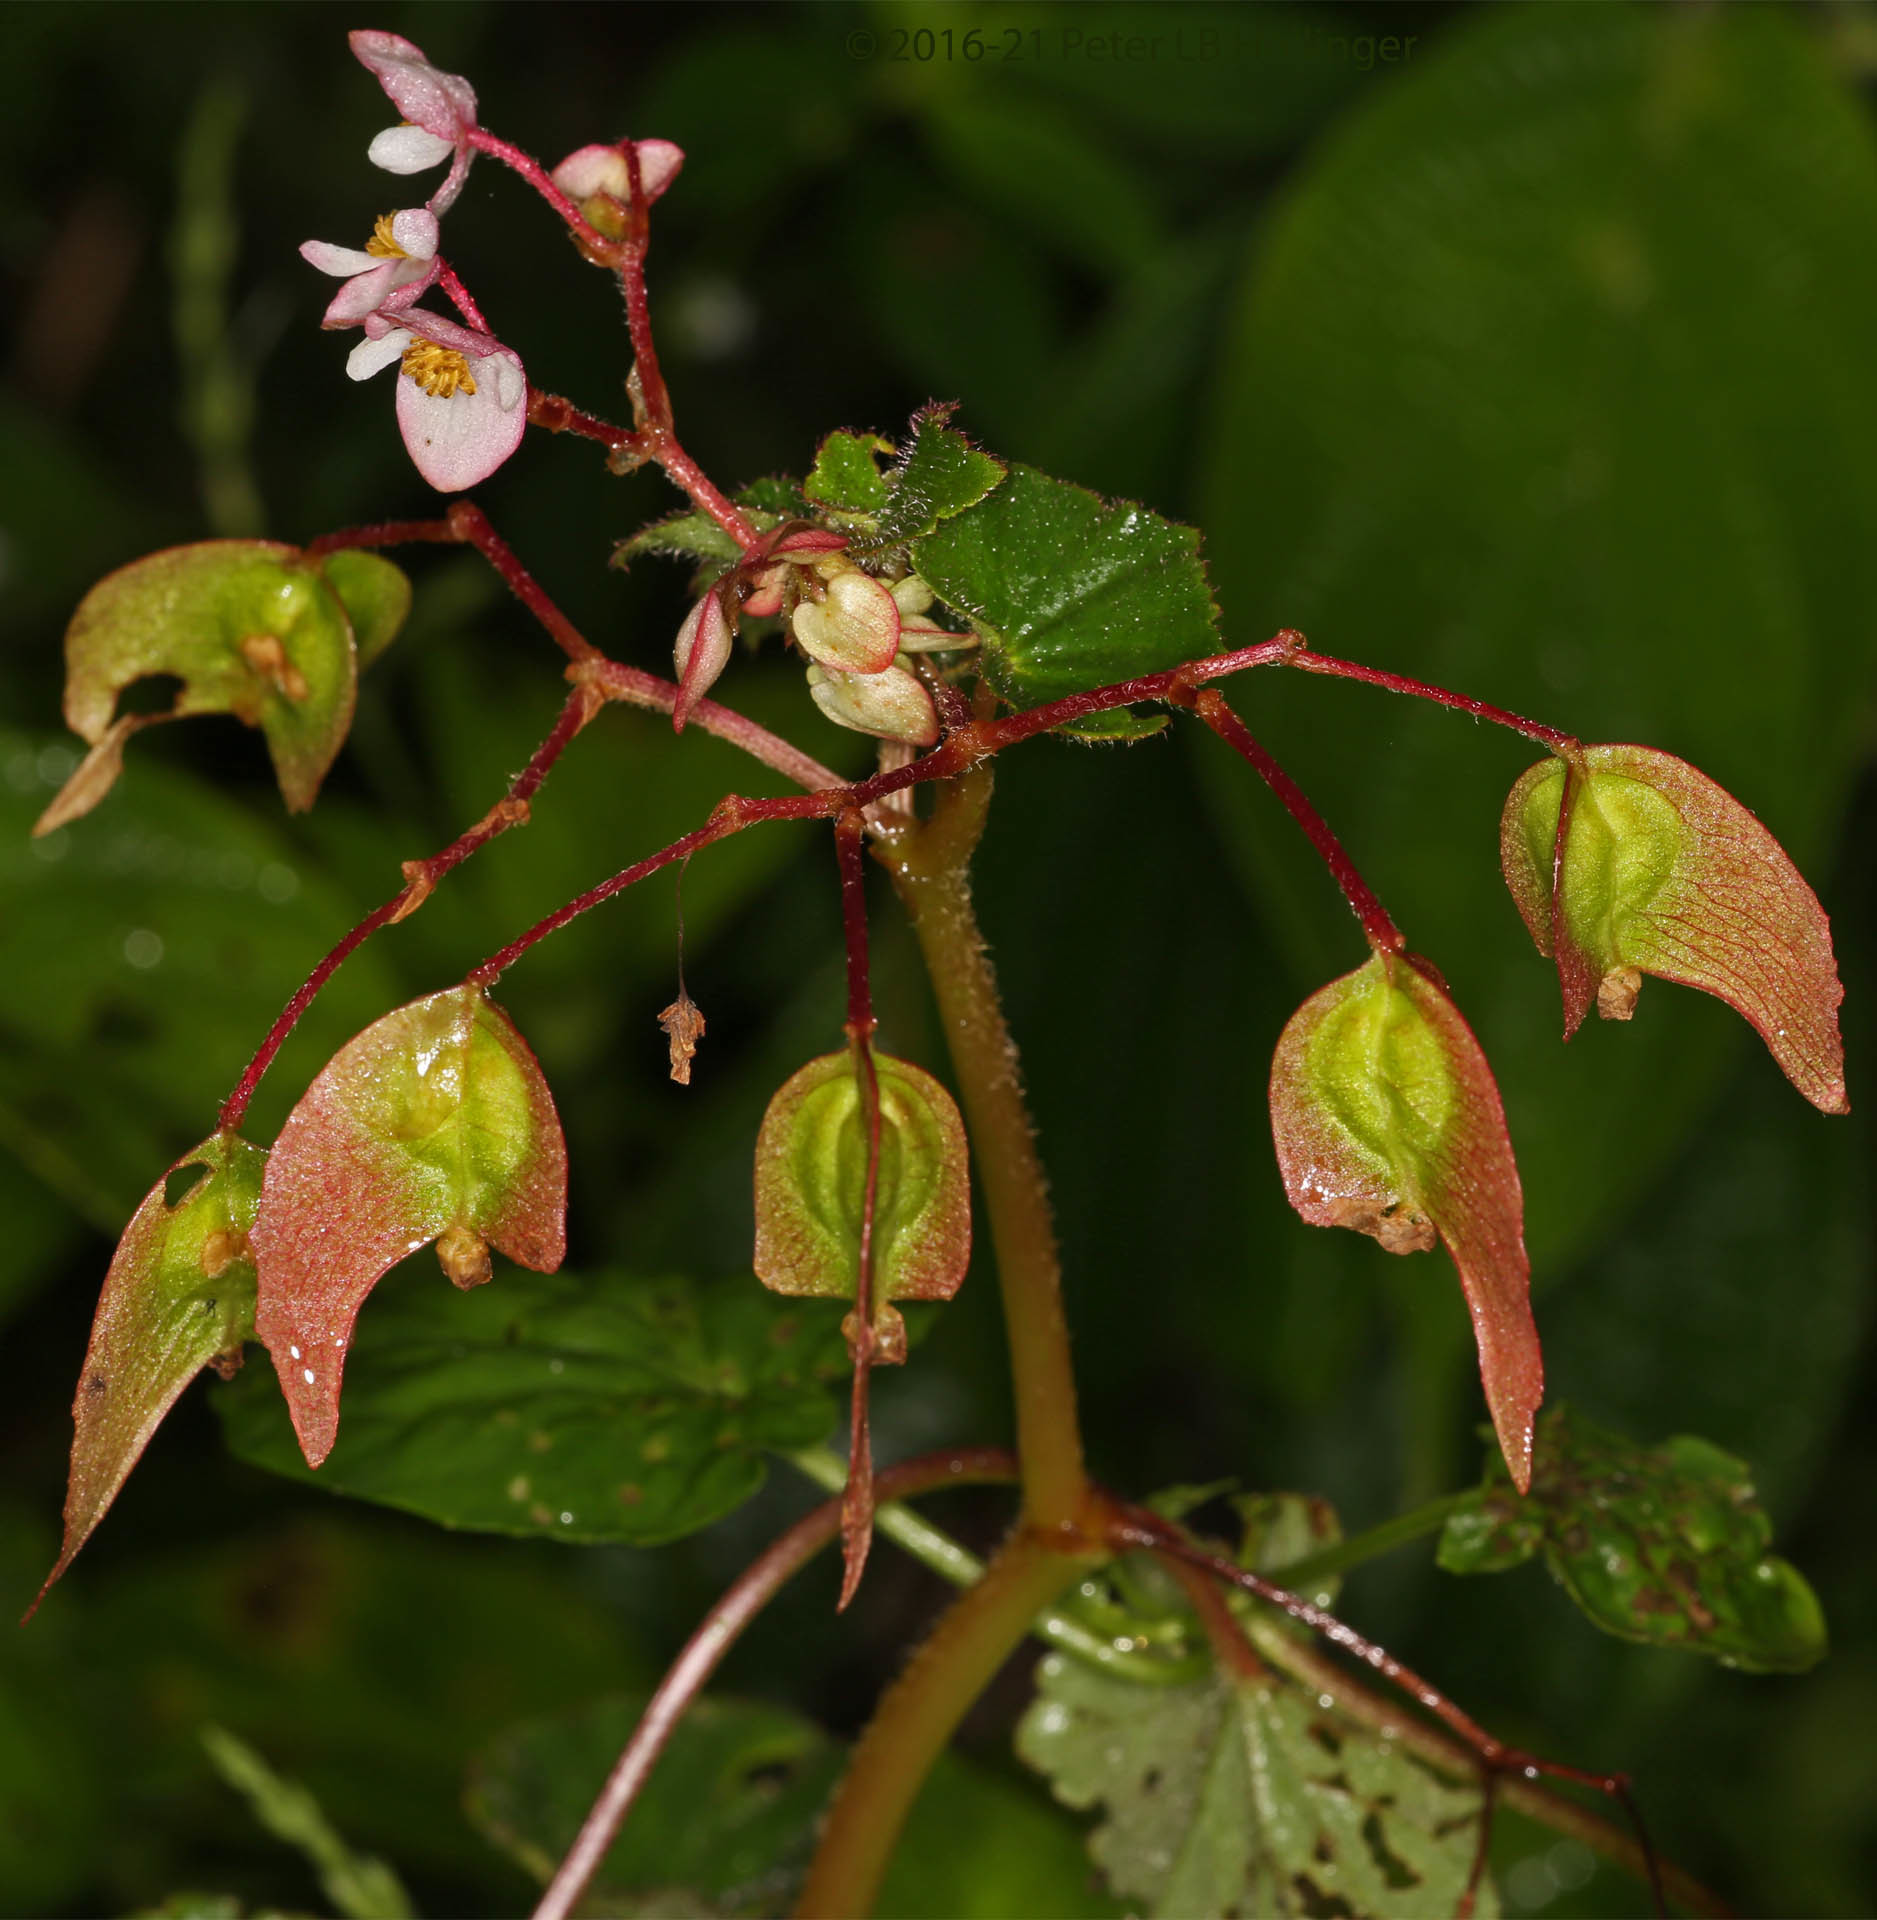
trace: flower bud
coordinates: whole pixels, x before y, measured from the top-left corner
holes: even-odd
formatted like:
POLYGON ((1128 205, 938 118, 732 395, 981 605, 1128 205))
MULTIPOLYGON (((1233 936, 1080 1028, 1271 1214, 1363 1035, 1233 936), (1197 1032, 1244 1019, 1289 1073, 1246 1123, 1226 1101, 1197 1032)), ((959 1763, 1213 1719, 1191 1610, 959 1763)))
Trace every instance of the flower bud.
POLYGON ((862 675, 824 672, 819 666, 807 669, 811 696, 825 716, 841 726, 880 738, 904 741, 916 747, 932 747, 940 737, 937 714, 928 690, 902 661, 879 673, 862 675))
POLYGON ((1575 1032, 1594 1000, 1603 1018, 1629 1019, 1644 973, 1690 985, 1723 999, 1755 1027, 1794 1086, 1824 1112, 1848 1112, 1837 1010, 1842 998, 1826 915, 1782 847, 1748 810, 1708 777, 1672 755, 1640 746, 1611 744, 1540 762, 1515 783, 1501 821, 1501 854, 1506 881, 1540 952, 1556 960, 1564 1003, 1566 1038, 1575 1032))
POLYGON ((1272 1132, 1288 1199, 1307 1222, 1365 1231, 1395 1254, 1427 1250, 1439 1236, 1455 1262, 1474 1326, 1486 1398, 1509 1470, 1522 1491, 1530 1480, 1533 1423, 1542 1393, 1542 1360, 1529 1302, 1529 1264, 1522 1237, 1522 1193, 1496 1085, 1478 1042, 1425 961, 1379 952, 1367 964, 1312 995, 1280 1037, 1271 1075, 1272 1132))
POLYGON ((797 644, 820 666, 844 674, 879 674, 891 667, 899 647, 900 611, 890 591, 873 577, 850 565, 830 562, 834 569, 826 580, 823 599, 803 599, 793 613, 791 626, 797 644))
POLYGON ((696 602, 681 625, 674 647, 674 666, 681 687, 673 713, 673 731, 681 732, 698 701, 703 698, 727 665, 732 649, 732 629, 724 611, 721 595, 713 588, 696 602))

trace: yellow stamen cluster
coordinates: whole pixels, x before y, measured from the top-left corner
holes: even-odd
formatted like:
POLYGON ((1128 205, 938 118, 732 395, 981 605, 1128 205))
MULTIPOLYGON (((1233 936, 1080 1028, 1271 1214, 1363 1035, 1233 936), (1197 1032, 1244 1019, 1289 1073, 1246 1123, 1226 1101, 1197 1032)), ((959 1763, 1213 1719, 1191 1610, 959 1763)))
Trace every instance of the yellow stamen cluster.
POLYGON ((426 394, 447 399, 460 392, 470 396, 476 393, 478 387, 467 358, 461 351, 444 347, 425 340, 415 340, 403 353, 400 364, 401 372, 411 378, 426 394))
POLYGON ((393 237, 393 214, 387 213, 377 217, 371 238, 366 243, 365 252, 379 258, 400 258, 409 257, 405 249, 400 246, 393 237))

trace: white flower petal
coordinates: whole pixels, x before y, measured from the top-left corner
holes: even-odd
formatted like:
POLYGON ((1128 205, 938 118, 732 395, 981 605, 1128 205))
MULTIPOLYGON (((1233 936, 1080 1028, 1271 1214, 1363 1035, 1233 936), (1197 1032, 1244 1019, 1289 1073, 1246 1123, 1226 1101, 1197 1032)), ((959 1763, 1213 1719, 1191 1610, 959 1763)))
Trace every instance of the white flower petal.
POLYGON ((447 399, 427 393, 406 376, 397 380, 397 416, 403 439, 420 474, 440 492, 458 492, 476 485, 493 473, 518 447, 527 427, 526 409, 501 407, 494 380, 482 380, 483 367, 477 366, 478 388, 474 395, 459 391, 447 399))
POLYGON ((626 161, 616 146, 588 145, 571 154, 554 168, 550 176, 555 186, 574 200, 582 200, 599 193, 606 193, 623 201, 629 199, 630 185, 626 161))
POLYGON ((498 402, 505 411, 514 409, 525 397, 527 385, 521 362, 510 350, 504 350, 478 362, 478 372, 485 366, 493 373, 498 402))
POLYGON ((367 338, 353 348, 347 359, 346 370, 352 380, 364 380, 399 360, 414 336, 402 328, 390 330, 378 338, 367 338))
POLYGON ((318 270, 331 276, 349 278, 373 269, 380 264, 379 259, 365 251, 311 239, 299 248, 300 255, 318 270))
POLYGON ((374 137, 368 149, 368 159, 381 169, 397 174, 410 174, 426 170, 442 162, 454 152, 455 144, 452 140, 432 133, 414 125, 402 125, 386 129, 374 137))
POLYGON ((427 261, 437 253, 440 237, 436 216, 426 209, 403 209, 394 215, 391 226, 392 239, 409 258, 427 261))
POLYGON ((648 204, 660 197, 676 178, 684 163, 685 157, 683 150, 671 141, 653 138, 635 143, 640 164, 641 186, 648 204))

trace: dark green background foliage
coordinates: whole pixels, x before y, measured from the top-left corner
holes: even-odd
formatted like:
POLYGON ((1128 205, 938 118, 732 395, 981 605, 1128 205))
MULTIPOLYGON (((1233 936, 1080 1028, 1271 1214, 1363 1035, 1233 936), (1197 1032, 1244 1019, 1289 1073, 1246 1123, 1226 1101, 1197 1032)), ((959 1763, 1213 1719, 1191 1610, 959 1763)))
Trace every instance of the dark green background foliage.
MULTIPOLYGON (((251 531, 299 541, 337 524, 433 511, 392 430, 389 382, 347 383, 300 239, 357 241, 399 190, 362 157, 387 108, 342 41, 360 23, 403 29, 479 86, 489 122, 547 157, 625 131, 677 138, 691 160, 657 217, 652 296, 685 438, 721 481, 805 469, 831 427, 894 435, 931 398, 993 452, 1202 526, 1230 644, 1296 624, 1322 649, 1457 685, 1598 739, 1647 741, 1695 760, 1757 811, 1819 885, 1839 930, 1854 1102, 1872 1095, 1872 683, 1877 624, 1877 172, 1864 15, 1597 8, 565 7, 440 4, 419 9, 13 6, 0 13, 0 267, 8 298, 0 434, 0 1292, 7 1370, 1 1596, 22 1607, 53 1557, 72 1387, 111 1237, 166 1160, 197 1138, 275 1009, 336 933, 493 801, 557 709, 557 655, 470 556, 418 554, 412 626, 363 683, 356 733, 312 816, 284 816, 258 738, 218 719, 139 736, 124 784, 93 817, 35 848, 23 834, 72 760, 57 718, 63 621, 99 572, 165 543, 251 531)), ((1416 944, 1442 966, 1497 1066, 1523 1171, 1552 1392, 1643 1444, 1690 1432, 1751 1463, 1776 1539, 1824 1600, 1834 1653, 1808 1677, 1755 1677, 1600 1637, 1535 1565, 1495 1581, 1453 1580, 1423 1545, 1350 1577, 1342 1606, 1510 1739, 1637 1777, 1661 1842, 1745 1909, 1860 1914, 1877 1896, 1868 1130, 1814 1114, 1723 1007, 1650 984, 1635 1022, 1557 1045, 1558 1002, 1496 874, 1497 808, 1530 753, 1508 737, 1362 689, 1268 674, 1238 691, 1248 721, 1304 781, 1416 944)), ((1271 1164, 1263 1085, 1282 1020, 1362 949, 1335 892, 1242 765, 1184 724, 1131 749, 1039 742, 1005 760, 979 884, 1059 1206, 1094 1468, 1126 1491, 1217 1476, 1326 1494, 1352 1531, 1477 1475, 1477 1384, 1452 1276, 1293 1220, 1271 1164)), ((0 1905, 13 1912, 119 1912, 190 1885, 311 1907, 319 1891, 216 1780, 195 1731, 216 1719, 315 1790, 353 1842, 393 1859, 426 1911, 513 1912, 528 1888, 461 1811, 466 1758, 516 1727, 652 1681, 696 1612, 809 1497, 790 1472, 716 1527, 662 1550, 459 1537, 237 1464, 193 1392, 64 1586, 0 1657, 0 1905)), ((707 852, 685 878, 686 977, 711 1026, 691 1089, 669 1085, 654 1017, 676 986, 673 895, 661 880, 531 953, 503 990, 556 1087, 573 1149, 572 1267, 749 1285, 750 1151, 769 1090, 839 1038, 838 915, 826 836, 783 826, 707 852)), ((275 1068, 253 1116, 264 1139, 336 1044, 400 999, 445 985, 534 917, 766 779, 718 744, 610 712, 557 770, 534 816, 348 965, 275 1068)), ((674 502, 656 475, 609 480, 590 448, 529 444, 478 497, 573 617, 618 656, 659 668, 686 602, 683 567, 651 556, 609 571, 611 544, 674 502)), ((449 224, 449 254, 539 384, 621 415, 624 336, 609 296, 515 182, 485 162, 449 224)), ((808 1573, 731 1659, 725 1684, 849 1735, 941 1594, 887 1545, 838 1630, 829 1567, 808 1573)), ((1020 1674, 966 1723, 979 1772, 926 1807, 1013 1839, 972 1885, 983 1912, 1098 1911, 1076 1855, 1022 1837, 1060 1817, 1007 1756, 1020 1674)), ((983 1262, 905 1370, 876 1389, 881 1456, 1007 1431, 993 1285, 983 1262)), ((1511 1911, 1633 1912, 1637 1892, 1508 1819, 1497 1854, 1511 1911)), ((863 765, 775 651, 734 664, 725 695, 844 767, 863 765)), ((875 941, 887 1046, 944 1070, 911 946, 883 894, 875 941)), ((985 1546, 1007 1506, 955 1495, 940 1517, 985 1546)))

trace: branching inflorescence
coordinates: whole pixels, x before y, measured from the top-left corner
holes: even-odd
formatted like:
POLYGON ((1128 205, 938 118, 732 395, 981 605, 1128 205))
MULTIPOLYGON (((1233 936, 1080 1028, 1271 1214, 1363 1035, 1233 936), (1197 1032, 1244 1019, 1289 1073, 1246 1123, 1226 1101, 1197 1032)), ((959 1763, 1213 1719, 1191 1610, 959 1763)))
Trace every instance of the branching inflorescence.
MULTIPOLYGON (((483 128, 474 91, 395 34, 354 33, 351 44, 403 116, 370 149, 396 175, 449 166, 427 203, 386 213, 362 248, 307 242, 305 259, 340 282, 322 324, 363 335, 346 362, 354 380, 393 369, 399 431, 425 481, 460 494, 518 453, 530 427, 599 444, 611 472, 658 465, 687 504, 621 545, 621 559, 666 552, 701 569, 667 678, 603 654, 567 619, 477 506, 330 533, 304 547, 222 540, 151 556, 100 583, 72 622, 66 714, 92 750, 41 825, 62 826, 102 800, 138 727, 223 710, 265 732, 289 806, 308 806, 347 733, 357 675, 394 636, 410 590, 382 550, 427 544, 475 547, 561 650, 570 691, 552 731, 484 816, 438 853, 404 863, 402 885, 318 963, 261 1043, 207 1138, 151 1189, 113 1259, 81 1380, 61 1574, 95 1527, 166 1410, 205 1363, 232 1372, 249 1337, 268 1347, 309 1466, 332 1451, 357 1314, 382 1274, 429 1242, 460 1289, 492 1279, 491 1248, 545 1273, 561 1263, 568 1160, 552 1096, 525 1042, 490 993, 549 934, 653 874, 745 829, 793 820, 832 826, 848 962, 844 1044, 795 1073, 771 1102, 756 1150, 754 1272, 775 1292, 849 1300, 850 1440, 843 1496, 790 1531, 733 1586, 672 1670, 540 1909, 571 1912, 671 1728, 743 1624, 820 1545, 839 1534, 852 1598, 882 1503, 967 1479, 1016 1480, 1023 1502, 1013 1535, 885 1698, 833 1806, 801 1900, 810 1914, 865 1911, 915 1792, 978 1688, 1033 1623, 1081 1657, 1100 1647, 1061 1596, 1143 1554, 1184 1592, 1190 1643, 1161 1681, 1215 1686, 1269 1731, 1296 1690, 1436 1776, 1480 1781, 1479 1836, 1421 1890, 1471 1911, 1496 1795, 1641 1866, 1661 1903, 1665 1875, 1618 1831, 1534 1784, 1542 1772, 1628 1799, 1626 1783, 1518 1753, 1282 1577, 1090 1482, 1084 1467, 1053 1228, 1014 1054, 971 906, 968 874, 1000 753, 1044 733, 1126 738, 1191 713, 1270 785, 1343 891, 1369 950, 1364 964, 1310 996, 1277 1040, 1269 1100, 1286 1193, 1307 1222, 1356 1228, 1398 1254, 1447 1245, 1471 1315, 1511 1513, 1546 1497, 1543 1379, 1512 1146, 1492 1071, 1434 964, 1417 955, 1323 818, 1230 705, 1220 683, 1266 667, 1353 679, 1494 721, 1547 750, 1506 803, 1505 877, 1541 951, 1557 960, 1569 1032, 1589 1008, 1627 1020, 1646 972, 1702 987, 1740 1010, 1815 1106, 1846 1111, 1830 932, 1808 886, 1746 808, 1678 759, 1640 746, 1593 746, 1483 702, 1317 652, 1296 632, 1222 649, 1193 534, 988 455, 928 406, 902 444, 832 433, 807 479, 723 492, 681 444, 651 331, 645 279, 651 208, 678 178, 684 155, 656 138, 583 147, 549 169, 483 128), (503 942, 456 984, 386 1015, 331 1060, 268 1150, 240 1136, 253 1093, 294 1025, 343 960, 495 837, 525 824, 559 758, 611 701, 651 708, 731 742, 803 790, 786 798, 725 797, 707 819, 503 942), (442 227, 478 154, 521 175, 622 293, 633 352, 630 427, 536 388, 442 253, 442 227), (868 1411, 870 1369, 908 1357, 897 1301, 948 1299, 964 1277, 972 1243, 967 1134, 1002 1289, 1017 1404, 1017 1455, 962 1451, 874 1470, 868 1411), (892 874, 933 979, 964 1111, 931 1073, 876 1049, 864 878, 868 850, 892 874), (852 782, 712 697, 741 634, 775 631, 805 659, 811 713, 879 740, 878 770, 852 782), (168 713, 120 715, 117 695, 153 672, 182 681, 168 713), (1278 1623, 1287 1614, 1403 1697, 1388 1700, 1278 1623), (1076 595, 1094 555, 1102 591, 1076 595)), ((682 991, 668 1014, 674 1077, 688 1079, 703 1021, 682 991)), ((1259 1872, 1310 1878, 1275 1843, 1259 1872)), ((1707 1898, 1671 1871, 1678 1899, 1707 1898)))

